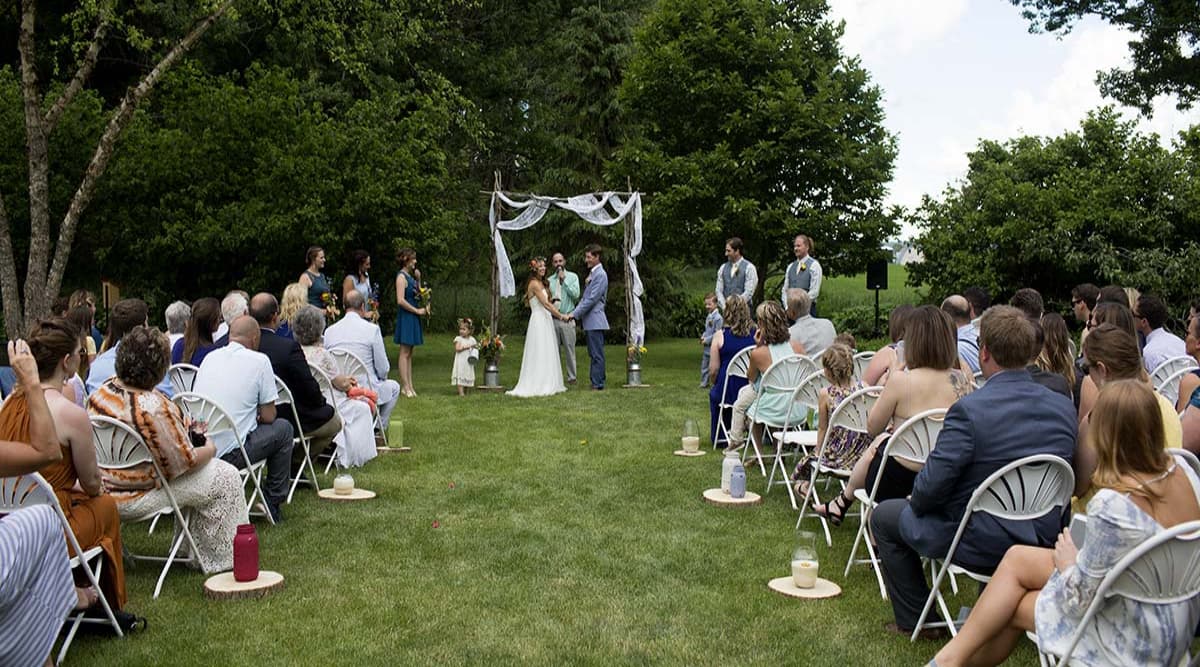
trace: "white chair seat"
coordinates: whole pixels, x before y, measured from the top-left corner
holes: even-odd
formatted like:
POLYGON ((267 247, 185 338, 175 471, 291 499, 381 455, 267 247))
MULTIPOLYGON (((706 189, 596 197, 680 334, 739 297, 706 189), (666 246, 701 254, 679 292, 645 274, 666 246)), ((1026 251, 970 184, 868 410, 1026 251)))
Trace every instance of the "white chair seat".
POLYGON ((794 445, 798 445, 805 448, 814 447, 818 444, 817 437, 819 432, 811 430, 806 430, 802 431, 790 431, 786 432, 780 431, 776 431, 772 434, 774 439, 785 444, 794 445))

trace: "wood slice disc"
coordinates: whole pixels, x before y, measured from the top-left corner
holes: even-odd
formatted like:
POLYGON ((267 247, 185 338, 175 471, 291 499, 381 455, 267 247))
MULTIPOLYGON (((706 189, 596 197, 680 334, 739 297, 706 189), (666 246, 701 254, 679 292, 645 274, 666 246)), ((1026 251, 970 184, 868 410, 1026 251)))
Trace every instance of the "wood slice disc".
POLYGON ((648 388, 652 386, 648 384, 624 384, 622 388, 648 388))
POLYGON ((696 457, 705 455, 707 452, 700 450, 695 451, 681 450, 683 449, 672 452, 677 456, 690 457, 696 457))
POLYGON ((501 392, 506 390, 506 387, 500 386, 495 387, 481 386, 474 387, 476 390, 494 392, 501 392))
POLYGON ((749 506, 761 504, 762 500, 761 496, 753 492, 747 491, 743 498, 734 498, 729 495, 719 488, 707 489, 702 494, 702 498, 707 502, 713 505, 734 507, 749 506))
POLYGON ((350 494, 343 495, 337 494, 333 488, 322 489, 317 495, 322 499, 341 502, 348 501, 356 501, 373 499, 377 496, 375 492, 355 487, 350 494))
POLYGON ((408 453, 412 451, 410 447, 391 447, 377 446, 377 452, 382 454, 385 453, 408 453))
POLYGON ((204 584, 205 596, 210 599, 221 600, 256 598, 264 597, 284 587, 284 578, 281 574, 271 571, 261 570, 257 579, 247 582, 239 582, 235 580, 232 572, 226 572, 215 575, 207 579, 204 584))
POLYGON ((789 597, 805 599, 820 599, 834 597, 841 594, 840 586, 826 579, 818 578, 813 588, 805 589, 796 587, 792 576, 773 579, 768 583, 768 588, 776 592, 789 597))

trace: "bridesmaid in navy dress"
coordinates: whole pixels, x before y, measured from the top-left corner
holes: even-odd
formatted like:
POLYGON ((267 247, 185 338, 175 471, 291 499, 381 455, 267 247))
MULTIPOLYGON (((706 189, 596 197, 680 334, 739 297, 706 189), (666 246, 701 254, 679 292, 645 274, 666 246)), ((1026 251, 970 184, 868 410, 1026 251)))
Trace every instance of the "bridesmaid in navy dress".
POLYGON ((731 404, 736 400, 738 393, 747 383, 746 379, 741 377, 730 378, 727 389, 725 383, 728 366, 733 357, 741 350, 754 346, 754 330, 748 304, 738 295, 731 295, 726 301, 723 317, 726 326, 713 337, 710 360, 710 376, 715 376, 710 394, 710 440, 718 447, 724 448, 726 444, 724 438, 717 443, 717 430, 718 420, 723 420, 726 433, 730 425, 731 412, 720 410, 721 403, 731 404), (723 396, 722 389, 726 390, 723 396))
POLYGON ((412 355, 414 346, 423 344, 423 333, 420 317, 427 314, 427 309, 418 306, 419 277, 415 277, 417 260, 416 251, 408 247, 398 250, 397 261, 401 268, 396 275, 397 313, 394 341, 399 346, 398 367, 402 394, 408 397, 416 396, 412 380, 412 355))

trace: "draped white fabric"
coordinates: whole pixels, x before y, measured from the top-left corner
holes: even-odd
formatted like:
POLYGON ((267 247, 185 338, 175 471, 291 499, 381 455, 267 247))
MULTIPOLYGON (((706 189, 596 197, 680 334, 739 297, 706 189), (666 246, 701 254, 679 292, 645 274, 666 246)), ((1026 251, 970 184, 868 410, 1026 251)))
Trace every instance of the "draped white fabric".
POLYGON ((644 340, 644 320, 640 298, 644 292, 635 259, 642 250, 642 207, 640 193, 623 196, 613 192, 584 194, 565 199, 528 194, 526 199, 515 199, 499 191, 492 193, 492 204, 489 209, 489 221, 497 258, 500 297, 508 297, 516 294, 516 284, 511 265, 500 232, 526 229, 538 223, 552 206, 573 212, 589 223, 602 226, 611 226, 629 218, 628 224, 632 223, 633 241, 625 260, 631 270, 632 284, 632 311, 629 316, 632 343, 641 344, 644 340), (497 201, 518 213, 513 219, 497 220, 497 201))

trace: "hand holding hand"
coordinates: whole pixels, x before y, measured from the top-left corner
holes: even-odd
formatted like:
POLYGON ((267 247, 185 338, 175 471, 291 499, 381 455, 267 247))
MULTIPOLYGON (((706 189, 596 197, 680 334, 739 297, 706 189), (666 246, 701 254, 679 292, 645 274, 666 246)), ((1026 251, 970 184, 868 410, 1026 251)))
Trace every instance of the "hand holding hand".
POLYGON ((1057 570, 1061 573, 1065 573, 1069 569, 1075 564, 1078 554, 1078 550, 1071 537, 1069 530, 1064 529, 1060 535, 1055 545, 1053 555, 1053 561, 1057 570))
POLYGON ((9 342, 8 347, 9 362, 15 373, 21 385, 27 388, 33 388, 38 386, 40 381, 36 361, 31 352, 27 342, 21 339, 9 342))

